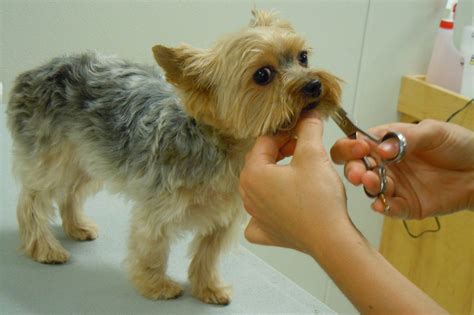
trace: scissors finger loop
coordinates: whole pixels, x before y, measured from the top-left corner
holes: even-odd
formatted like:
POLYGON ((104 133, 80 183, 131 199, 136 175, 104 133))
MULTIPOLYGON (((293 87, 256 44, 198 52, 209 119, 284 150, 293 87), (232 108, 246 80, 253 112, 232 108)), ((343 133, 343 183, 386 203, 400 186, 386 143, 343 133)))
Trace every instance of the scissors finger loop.
POLYGON ((377 167, 380 180, 380 190, 379 195, 382 194, 383 194, 386 192, 387 182, 386 169, 384 165, 382 164, 377 167))
POLYGON ((385 134, 381 140, 381 142, 383 142, 390 139, 393 139, 398 142, 399 148, 396 156, 390 159, 385 160, 385 163, 399 163, 404 157, 406 153, 407 143, 407 141, 405 137, 402 133, 396 132, 387 132, 389 133, 385 134))
POLYGON ((379 189, 378 193, 374 195, 375 194, 371 194, 364 186, 364 191, 367 196, 371 198, 375 198, 380 196, 380 195, 385 193, 387 185, 387 181, 386 170, 384 165, 378 165, 374 167, 370 170, 377 170, 378 175, 380 180, 379 189))
POLYGON ((377 167, 377 165, 373 165, 368 157, 363 157, 362 160, 366 169, 369 170, 375 170, 373 169, 377 167))

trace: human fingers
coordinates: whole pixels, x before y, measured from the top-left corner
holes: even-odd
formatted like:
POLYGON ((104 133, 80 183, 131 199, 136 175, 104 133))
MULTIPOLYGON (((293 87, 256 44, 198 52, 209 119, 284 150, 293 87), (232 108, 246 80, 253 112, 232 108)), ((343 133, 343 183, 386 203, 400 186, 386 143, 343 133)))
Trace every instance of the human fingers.
POLYGON ((399 132, 403 134, 407 133, 408 130, 416 124, 410 123, 388 123, 390 124, 385 124, 373 127, 368 129, 368 132, 371 134, 381 138, 382 137, 388 132, 391 131, 399 132))
POLYGON ((334 145, 331 148, 330 152, 331 158, 335 164, 343 164, 351 160, 361 159, 362 157, 367 156, 370 152, 370 148, 369 144, 365 141, 360 139, 354 139, 344 138, 336 141, 334 145))
POLYGON ((386 211, 382 201, 378 198, 373 202, 371 206, 373 210, 384 215, 395 218, 404 219, 412 219, 416 218, 414 215, 414 211, 412 211, 410 205, 406 199, 399 197, 394 197, 390 198, 387 198, 386 201, 388 204, 390 210, 386 211))
POLYGON ((357 186, 361 184, 361 179, 363 174, 370 170, 377 165, 376 161, 372 156, 367 156, 363 158, 365 159, 350 161, 344 165, 344 173, 346 178, 353 184, 357 186))
MULTIPOLYGON (((402 134, 405 137, 406 141, 404 149, 405 151, 405 155, 410 155, 414 150, 419 149, 420 135, 420 125, 416 124, 402 123, 391 123, 371 128, 367 131, 370 133, 381 139, 390 132, 394 132, 402 134)), ((390 137, 374 148, 377 155, 384 160, 394 160, 400 152, 400 142, 397 137, 390 137)))
POLYGON ((276 135, 267 135, 257 138, 253 147, 249 154, 247 154, 246 158, 246 162, 248 163, 260 165, 263 164, 274 164, 278 160, 280 153, 280 148, 285 145, 288 141, 290 137, 288 133, 281 133, 276 135))
POLYGON ((399 153, 400 148, 400 144, 398 140, 394 138, 390 138, 378 145, 377 150, 378 153, 383 160, 390 160, 395 158, 399 153))
MULTIPOLYGON (((378 173, 373 171, 368 171, 363 174, 361 178, 361 182, 364 186, 365 190, 371 195, 376 196, 380 193, 381 185, 380 186, 381 180, 378 173)), ((390 176, 386 176, 386 183, 384 195, 387 197, 392 197, 395 191, 395 187, 394 180, 390 176)))
MULTIPOLYGON (((394 131, 402 133, 407 140, 407 155, 411 154, 414 151, 428 151, 439 147, 446 139, 448 132, 445 123, 439 121, 427 119, 416 124, 404 123, 394 123, 378 126, 368 130, 379 137, 383 137, 388 131, 394 131)), ((390 148, 388 145, 379 152, 382 154, 388 154, 387 157, 392 156, 395 151, 394 147, 390 148)))
POLYGON ((246 228, 244 233, 245 237, 249 242, 262 245, 275 245, 272 241, 268 236, 261 228, 258 222, 255 218, 252 217, 249 222, 246 228))
POLYGON ((319 139, 322 138, 323 132, 323 123, 320 116, 319 112, 314 110, 303 113, 299 120, 294 132, 298 141, 301 140, 306 141, 313 142, 315 138, 319 139))
POLYGON ((292 138, 291 137, 280 149, 280 153, 282 158, 290 156, 292 156, 296 147, 296 139, 292 138))
POLYGON ((351 184, 358 186, 362 183, 362 176, 367 170, 365 166, 361 160, 355 160, 349 162, 345 164, 344 169, 344 174, 351 184))
POLYGON ((248 199, 247 194, 245 190, 242 186, 242 181, 241 181, 238 188, 239 193, 243 203, 244 208, 251 216, 252 214, 251 209, 247 204, 248 199))

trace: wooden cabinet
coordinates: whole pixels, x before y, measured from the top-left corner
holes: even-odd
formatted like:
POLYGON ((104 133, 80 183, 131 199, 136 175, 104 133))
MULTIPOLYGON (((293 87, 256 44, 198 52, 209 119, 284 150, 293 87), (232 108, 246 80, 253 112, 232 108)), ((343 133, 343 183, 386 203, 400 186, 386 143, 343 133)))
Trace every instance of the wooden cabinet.
MULTIPOLYGON (((380 251, 396 268, 452 314, 474 314, 474 211, 462 211, 453 215, 439 217, 441 230, 435 233, 427 233, 416 239, 409 236, 401 220, 385 218, 383 227, 380 251)), ((467 98, 430 84, 426 83, 423 76, 405 76, 402 80, 398 108, 402 121, 407 122, 419 121, 427 118, 431 118, 445 121, 451 114, 462 107, 468 102, 467 98)), ((474 131, 474 103, 472 105, 455 117, 451 122, 461 125, 474 131)), ((422 231, 437 228, 434 218, 429 218, 421 221, 406 221, 411 232, 416 234, 422 231)))

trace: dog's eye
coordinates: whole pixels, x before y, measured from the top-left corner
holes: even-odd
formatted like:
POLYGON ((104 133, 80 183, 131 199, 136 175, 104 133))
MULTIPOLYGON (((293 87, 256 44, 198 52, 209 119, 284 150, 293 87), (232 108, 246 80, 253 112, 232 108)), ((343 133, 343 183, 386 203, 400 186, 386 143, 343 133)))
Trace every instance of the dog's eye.
POLYGON ((308 65, 308 55, 307 51, 302 51, 299 53, 298 60, 302 66, 307 67, 308 65))
POLYGON ((274 74, 274 70, 270 67, 266 66, 268 67, 263 67, 259 69, 254 73, 253 78, 256 83, 263 86, 268 84, 273 80, 274 74))

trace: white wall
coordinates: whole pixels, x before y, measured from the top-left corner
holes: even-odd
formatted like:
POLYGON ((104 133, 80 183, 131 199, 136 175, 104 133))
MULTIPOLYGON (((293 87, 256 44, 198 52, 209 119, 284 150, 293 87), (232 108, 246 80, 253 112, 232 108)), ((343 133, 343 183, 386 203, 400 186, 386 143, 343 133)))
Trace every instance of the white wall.
MULTIPOLYGON (((175 45, 183 42, 202 47, 208 46, 216 37, 244 26, 250 18, 250 11, 255 4, 257 8, 274 8, 294 24, 296 29, 304 35, 315 51, 310 64, 328 69, 345 80, 343 100, 344 106, 364 127, 397 120, 396 107, 401 75, 425 73, 439 19, 443 12, 445 0, 376 0, 240 1, 95 1, 0 0, 0 80, 4 82, 4 100, 15 76, 20 72, 35 66, 56 55, 93 49, 114 54, 137 61, 149 63, 153 62, 149 48, 156 43, 175 45)), ((282 249, 254 246, 243 241, 244 245, 320 299, 342 314, 356 312, 316 263, 300 253, 282 249)), ((382 218, 370 211, 370 203, 361 189, 347 186, 351 217, 356 225, 375 247, 379 244, 382 218)), ((329 121, 325 131, 325 143, 328 148, 342 133, 329 121)), ((472 16, 472 1, 464 0, 460 6, 460 19, 469 20, 472 16)), ((8 154, 8 148, 1 148, 0 155, 8 154)))

